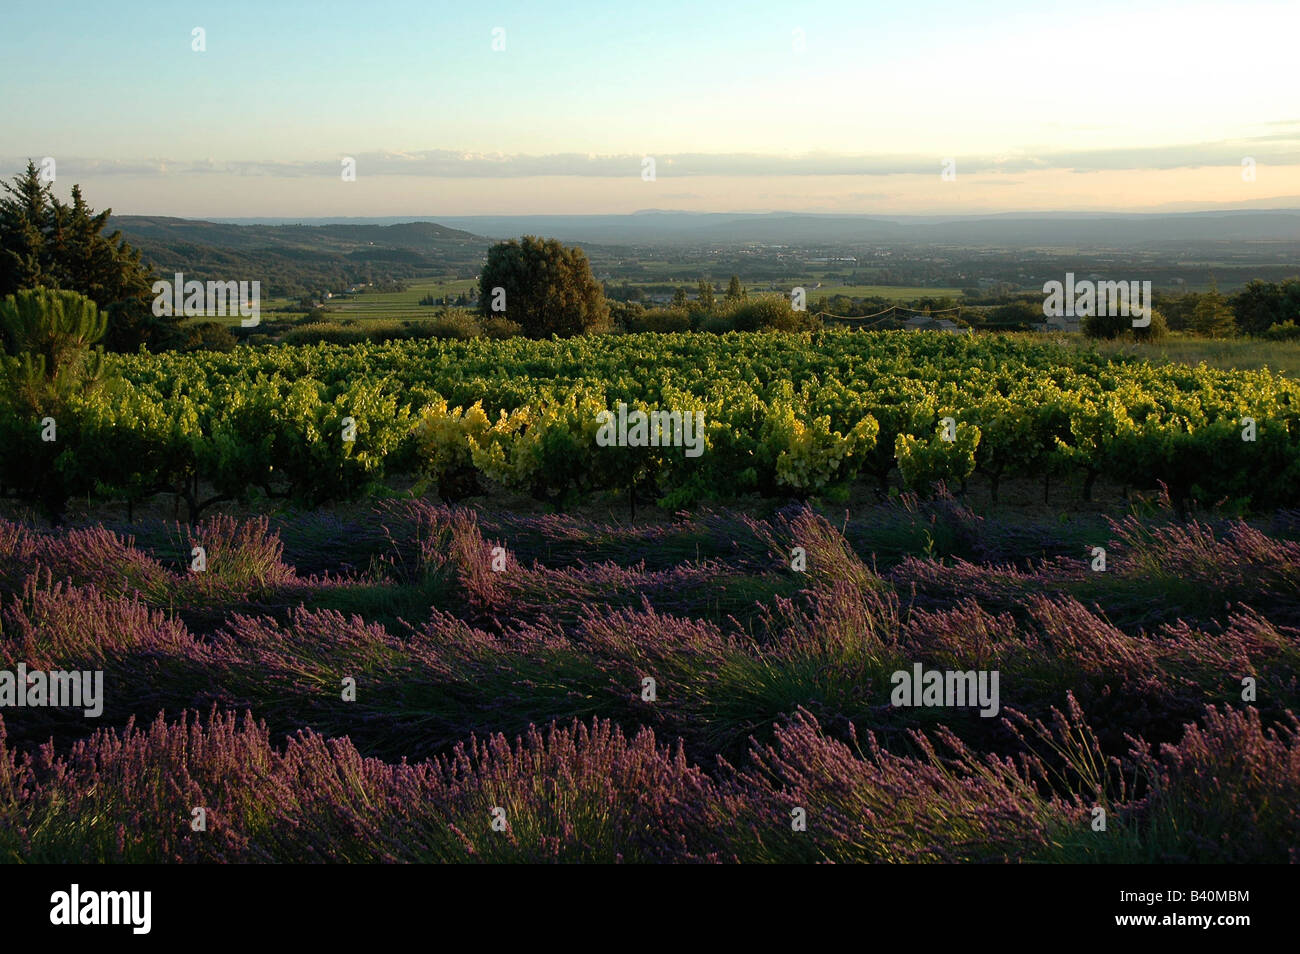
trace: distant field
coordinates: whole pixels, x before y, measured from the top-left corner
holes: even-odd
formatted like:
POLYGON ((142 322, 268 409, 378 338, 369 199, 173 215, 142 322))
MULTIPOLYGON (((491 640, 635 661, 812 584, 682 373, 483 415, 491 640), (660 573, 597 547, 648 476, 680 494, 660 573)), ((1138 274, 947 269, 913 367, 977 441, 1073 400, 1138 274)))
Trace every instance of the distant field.
MULTIPOLYGON (((927 297, 961 299, 962 293, 961 288, 881 285, 848 285, 833 281, 820 283, 815 279, 771 283, 765 282, 744 282, 746 290, 750 296, 773 293, 768 284, 775 284, 782 294, 787 293, 790 287, 800 285, 805 288, 810 302, 822 296, 846 295, 852 298, 868 298, 879 297, 894 301, 907 301, 927 297)), ((691 302, 697 298, 697 286, 695 282, 683 282, 691 302)), ((664 282, 642 281, 629 281, 632 287, 662 286, 664 282)), ((726 281, 714 281, 721 290, 714 293, 719 296, 725 292, 726 281)), ((616 281, 611 284, 618 285, 622 282, 616 281)))
MULTIPOLYGON (((419 305, 419 300, 427 294, 456 296, 475 287, 477 283, 473 278, 452 280, 429 278, 413 280, 404 292, 364 292, 358 295, 338 296, 328 302, 326 306, 336 319, 421 319, 434 317, 437 309, 419 305)), ((909 301, 925 297, 949 297, 960 300, 963 292, 958 288, 938 288, 917 286, 820 284, 814 279, 807 279, 803 281, 810 304, 822 296, 845 295, 856 298, 878 297, 898 302, 909 301)), ((294 303, 287 299, 270 299, 263 302, 264 317, 270 309, 290 306, 294 303)), ((748 282, 745 287, 750 295, 769 293, 768 282, 748 282)), ((697 293, 695 283, 684 283, 687 288, 690 300, 695 301, 697 293)), ((660 285, 664 283, 651 281, 631 281, 632 286, 660 285)), ((238 319, 231 319, 228 324, 238 324, 238 319)), ((718 282, 724 289, 726 282, 718 282)))
POLYGON ((1124 353, 1137 355, 1155 363, 1181 363, 1194 366, 1204 361, 1211 368, 1245 370, 1266 369, 1292 377, 1300 377, 1300 342, 1272 342, 1253 339, 1210 339, 1177 336, 1156 344, 1140 344, 1117 342, 1094 342, 1077 335, 1061 335, 1056 338, 1080 349, 1094 345, 1099 352, 1108 356, 1124 353))
POLYGON ((429 293, 439 298, 444 295, 454 297, 469 290, 477 284, 474 279, 445 280, 441 279, 412 280, 406 291, 385 293, 368 291, 357 295, 336 297, 327 303, 328 309, 342 318, 377 318, 418 319, 436 317, 437 308, 419 305, 419 300, 429 293))
POLYGON ((806 286, 810 302, 821 296, 844 295, 855 298, 866 298, 879 297, 894 301, 907 301, 927 297, 961 299, 963 290, 956 288, 944 288, 908 286, 826 284, 816 287, 816 282, 806 286))
MULTIPOLYGON (((339 295, 327 302, 326 307, 335 319, 353 318, 358 319, 419 319, 436 317, 436 307, 419 305, 420 299, 430 293, 439 298, 444 295, 454 297, 475 287, 477 283, 475 279, 455 279, 428 278, 411 280, 404 292, 382 292, 368 291, 353 295, 339 295)), ((297 301, 285 298, 273 298, 262 301, 263 319, 275 317, 269 313, 272 309, 295 308, 297 301)), ((229 320, 217 319, 229 324, 238 324, 238 318, 229 320)))

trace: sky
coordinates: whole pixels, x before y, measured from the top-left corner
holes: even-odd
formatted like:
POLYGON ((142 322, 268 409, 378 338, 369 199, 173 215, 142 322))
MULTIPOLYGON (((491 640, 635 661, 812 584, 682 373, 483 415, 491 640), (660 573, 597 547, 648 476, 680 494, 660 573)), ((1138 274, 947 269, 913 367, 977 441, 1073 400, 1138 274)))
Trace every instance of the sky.
POLYGON ((624 213, 638 210, 858 212, 884 214, 1075 210, 1138 211, 1300 207, 1300 72, 1294 67, 1300 3, 1019 2, 770 2, 563 0, 554 3, 376 2, 101 2, 8 6, 0 44, 0 175, 13 176, 30 160, 54 159, 56 193, 80 183, 91 205, 124 214, 241 217, 624 213))

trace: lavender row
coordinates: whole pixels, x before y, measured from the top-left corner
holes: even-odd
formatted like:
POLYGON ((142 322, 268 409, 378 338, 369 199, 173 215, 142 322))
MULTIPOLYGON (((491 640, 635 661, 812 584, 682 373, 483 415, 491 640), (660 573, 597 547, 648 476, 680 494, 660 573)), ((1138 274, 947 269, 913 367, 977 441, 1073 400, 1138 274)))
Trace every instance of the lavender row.
POLYGON ((305 732, 276 747, 266 727, 231 713, 100 732, 59 756, 49 746, 29 757, 17 754, 0 733, 0 856, 6 861, 160 862, 827 861, 849 862, 1092 861, 1295 862, 1300 833, 1300 722, 1267 730, 1254 710, 1209 710, 1175 744, 1154 748, 1136 739, 1124 759, 1105 757, 1072 699, 1048 724, 1009 714, 1007 729, 1024 737, 1031 754, 1013 760, 978 753, 950 733, 914 734, 916 755, 892 755, 869 734, 844 742, 828 736, 808 713, 798 712, 741 763, 707 773, 647 728, 630 735, 601 720, 529 729, 513 742, 499 734, 467 741, 442 758, 395 764, 363 757, 349 741, 305 732))

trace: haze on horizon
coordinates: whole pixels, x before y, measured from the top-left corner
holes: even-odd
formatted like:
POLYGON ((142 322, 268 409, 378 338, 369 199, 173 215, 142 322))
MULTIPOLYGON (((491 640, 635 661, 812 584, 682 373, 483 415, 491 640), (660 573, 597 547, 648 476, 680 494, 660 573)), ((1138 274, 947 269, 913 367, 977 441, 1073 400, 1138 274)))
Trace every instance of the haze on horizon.
POLYGON ((1300 85, 1292 66, 1300 9, 1295 2, 1191 4, 1104 0, 1090 5, 1008 0, 979 5, 929 0, 903 5, 832 0, 806 4, 667 1, 612 9, 602 2, 453 4, 312 2, 173 4, 152 0, 105 6, 80 0, 57 7, 21 6, 8 11, 0 46, 2 87, 0 175, 13 176, 31 159, 55 158, 60 195, 78 181, 93 205, 123 214, 246 217, 628 213, 639 209, 943 214, 1018 211, 1144 211, 1300 207, 1300 85), (340 178, 343 157, 356 159, 356 182, 340 178), (655 159, 655 180, 643 179, 644 157, 655 159), (206 50, 194 51, 193 29, 203 28, 206 50), (947 158, 956 162, 953 182, 939 175, 947 158))

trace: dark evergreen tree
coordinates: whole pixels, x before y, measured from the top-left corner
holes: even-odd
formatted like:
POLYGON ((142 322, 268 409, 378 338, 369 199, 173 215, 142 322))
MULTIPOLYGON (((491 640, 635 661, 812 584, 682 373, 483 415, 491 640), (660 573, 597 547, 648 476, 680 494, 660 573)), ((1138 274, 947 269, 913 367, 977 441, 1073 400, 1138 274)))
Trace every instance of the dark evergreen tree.
POLYGON ((713 308, 715 303, 713 286, 710 282, 703 278, 698 281, 698 295, 700 304, 704 309, 709 310, 713 308))
POLYGON ((1233 297, 1229 303, 1234 313, 1238 329, 1245 334, 1262 335, 1272 326, 1287 321, 1300 322, 1300 277, 1287 278, 1279 284, 1256 279, 1250 282, 1233 297))
POLYGON ((84 199, 79 186, 73 185, 71 205, 61 202, 41 179, 34 163, 29 161, 26 171, 3 185, 4 195, 0 195, 0 298, 26 288, 47 287, 78 292, 94 301, 108 322, 103 344, 113 351, 136 351, 142 344, 154 350, 177 345, 179 317, 155 317, 152 312, 152 270, 141 261, 141 256, 116 231, 104 235, 112 209, 96 213, 84 199))
POLYGON ((0 196, 0 298, 23 288, 34 288, 42 283, 45 253, 45 228, 49 220, 53 197, 49 186, 41 183, 35 164, 29 161, 26 173, 15 178, 14 183, 1 183, 8 197, 0 196))
POLYGON ((105 332, 106 320, 93 301, 79 293, 43 288, 23 289, 0 300, 0 371, 0 442, 11 451, 0 458, 0 482, 13 496, 39 502, 52 522, 60 522, 67 499, 73 494, 87 489, 88 475, 65 472, 58 464, 79 424, 78 415, 68 411, 74 400, 98 388, 105 378, 101 351, 93 347, 105 332))
POLYGON ((1206 337, 1216 338, 1233 336, 1237 331, 1235 316, 1226 299, 1219 291, 1216 283, 1212 278, 1209 292, 1201 295, 1192 316, 1192 327, 1196 334, 1206 337))

